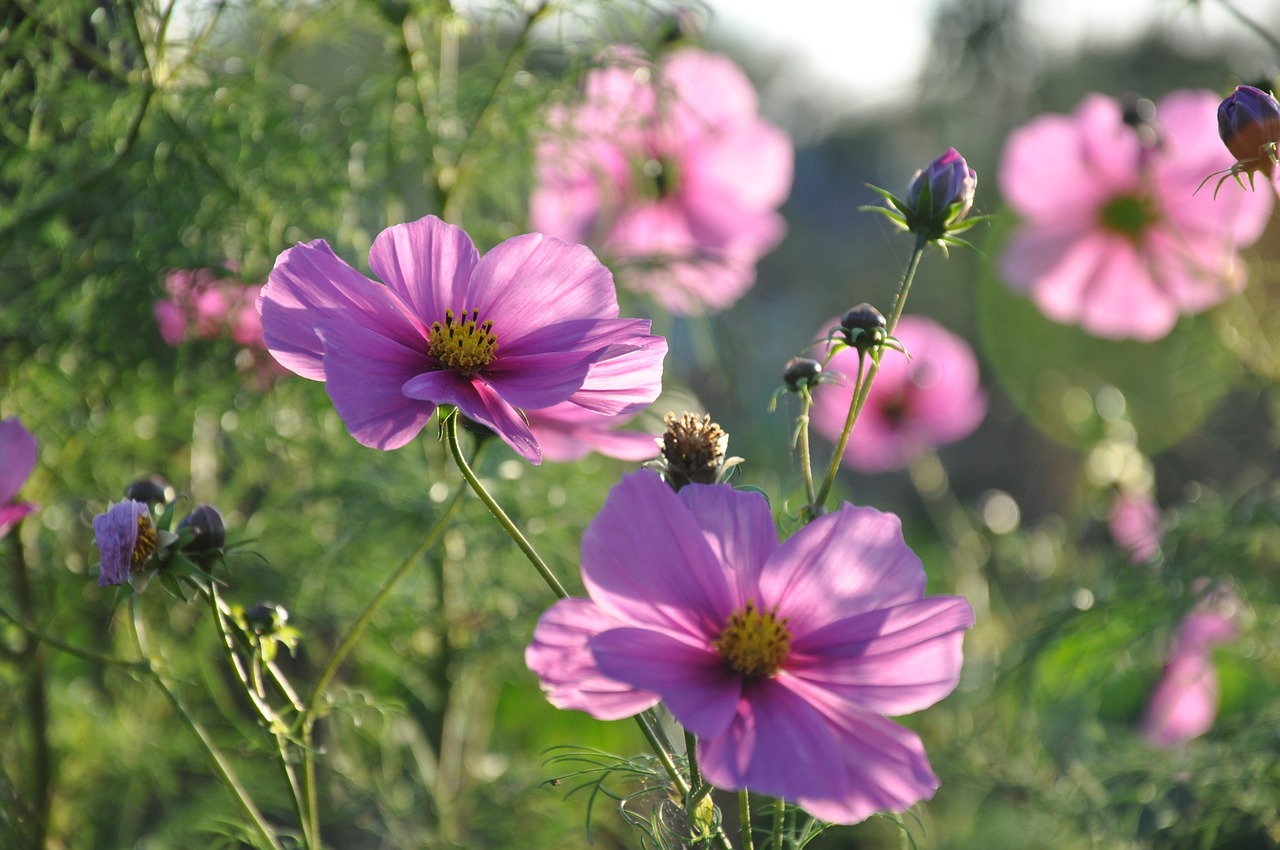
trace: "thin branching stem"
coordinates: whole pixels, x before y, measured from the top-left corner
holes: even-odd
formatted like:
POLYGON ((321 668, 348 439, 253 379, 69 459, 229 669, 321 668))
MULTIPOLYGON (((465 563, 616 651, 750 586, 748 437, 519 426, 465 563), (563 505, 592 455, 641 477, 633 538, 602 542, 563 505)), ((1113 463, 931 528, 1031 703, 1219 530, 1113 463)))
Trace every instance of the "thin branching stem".
MULTIPOLYGON (((863 363, 860 357, 858 377, 847 417, 820 491, 815 501, 811 503, 810 519, 821 514, 837 474, 854 425, 866 402, 872 384, 878 371, 879 357, 872 357, 864 376, 862 372, 863 363)), ((885 329, 886 336, 892 336, 904 310, 907 297, 928 241, 925 237, 917 235, 916 242, 895 298, 885 329)))

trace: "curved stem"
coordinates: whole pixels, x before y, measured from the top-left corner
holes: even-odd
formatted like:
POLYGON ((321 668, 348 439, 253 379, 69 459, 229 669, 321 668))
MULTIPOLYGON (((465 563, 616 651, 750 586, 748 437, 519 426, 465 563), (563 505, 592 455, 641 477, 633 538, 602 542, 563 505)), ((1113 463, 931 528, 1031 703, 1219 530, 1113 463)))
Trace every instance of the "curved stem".
POLYGON ((464 478, 498 522, 525 555, 555 595, 560 599, 569 599, 569 594, 528 540, 488 492, 473 471, 463 455, 458 434, 459 413, 455 412, 447 415, 445 422, 446 437, 455 462, 464 478))
POLYGON ((1280 57, 1280 39, 1266 30, 1261 24, 1236 7, 1230 0, 1219 0, 1220 4, 1234 17, 1247 28, 1263 39, 1276 54, 1280 57))
MULTIPOLYGON (((879 366, 879 357, 873 356, 864 377, 862 373, 863 362, 860 357, 859 373, 846 421, 821 489, 816 499, 811 505, 810 519, 820 514, 833 485, 854 425, 866 401, 879 366)), ((885 329, 886 336, 892 336, 903 313, 907 297, 928 241, 923 236, 917 235, 916 242, 895 298, 885 329)))
POLYGON ((203 726, 188 710, 178 695, 168 684, 156 668, 146 647, 145 633, 137 603, 137 596, 129 598, 130 620, 134 641, 140 655, 144 660, 143 669, 164 693, 178 713, 201 742, 226 786, 230 789, 245 814, 253 824, 271 850, 283 850, 272 829, 256 806, 247 790, 239 780, 229 762, 219 749, 203 726))
POLYGON ((392 590, 425 553, 435 546, 441 538, 461 503, 463 488, 458 487, 441 514, 415 550, 386 578, 357 620, 351 626, 316 681, 298 719, 302 739, 303 767, 303 784, 306 794, 309 832, 319 840, 319 801, 313 732, 321 702, 334 676, 392 590))

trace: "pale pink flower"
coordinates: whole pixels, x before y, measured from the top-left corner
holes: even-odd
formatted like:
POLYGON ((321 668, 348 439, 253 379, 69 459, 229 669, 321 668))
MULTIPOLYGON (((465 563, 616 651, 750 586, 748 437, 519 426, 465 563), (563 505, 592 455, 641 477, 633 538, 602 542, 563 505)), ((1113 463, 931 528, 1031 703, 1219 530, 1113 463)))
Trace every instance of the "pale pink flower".
POLYGON ((36 510, 36 504, 16 501, 17 494, 34 469, 37 458, 37 443, 33 435, 25 429, 17 418, 0 420, 0 538, 5 537, 15 525, 25 517, 36 510))
MULTIPOLYGON (((854 428, 843 462, 855 470, 872 473, 900 469, 924 451, 962 439, 974 431, 986 414, 986 397, 981 387, 978 363, 967 342, 926 317, 906 316, 900 320, 894 334, 906 348, 910 358, 886 349, 866 402, 854 428)), ((824 383, 813 390, 814 402, 811 419, 815 431, 835 443, 841 434, 852 397, 852 384, 858 369, 858 351, 848 347, 835 355, 826 370, 841 373, 846 379, 838 383, 824 383)))
POLYGON ((1158 554, 1165 527, 1159 507, 1149 493, 1136 491, 1118 492, 1113 500, 1108 517, 1109 531, 1116 545, 1128 553, 1133 563, 1148 562, 1158 554))
POLYGON ((1195 611, 1188 615, 1180 626, 1171 657, 1158 684, 1151 697, 1142 725, 1142 734, 1148 741, 1159 746, 1174 746, 1202 735, 1212 727, 1217 712, 1219 697, 1218 677, 1212 659, 1213 646, 1234 640, 1238 632, 1230 618, 1208 611, 1195 611))
POLYGON ((554 705, 610 720, 629 716, 661 702, 698 738, 698 760, 706 780, 723 789, 747 789, 796 801, 819 819, 852 824, 878 811, 901 811, 932 796, 939 784, 917 735, 884 717, 921 711, 949 694, 957 683, 962 662, 962 633, 973 623, 973 611, 962 597, 924 597, 925 574, 920 561, 904 542, 897 516, 848 505, 816 519, 780 545, 765 497, 723 485, 686 485, 677 494, 654 472, 644 470, 624 476, 583 535, 582 568, 589 599, 563 599, 543 614, 525 658, 554 705))
POLYGON ((547 408, 565 402, 606 415, 631 413, 650 403, 659 393, 665 341, 649 335, 649 321, 620 319, 612 277, 587 248, 535 233, 510 238, 481 257, 465 231, 432 216, 380 232, 370 251, 370 265, 386 285, 369 280, 338 258, 322 239, 282 252, 259 301, 267 348, 282 365, 304 377, 322 381, 351 435, 364 445, 386 450, 404 446, 420 432, 440 404, 453 405, 470 419, 489 427, 526 459, 538 464, 542 450, 521 411, 547 408), (636 356, 638 348, 655 356, 636 356))
POLYGON ((648 64, 625 47, 612 50, 605 65, 587 74, 581 103, 553 109, 536 152, 536 187, 531 200, 531 226, 538 231, 594 246, 616 267, 621 284, 647 294, 675 314, 696 314, 724 309, 739 299, 754 282, 756 260, 779 244, 786 226, 776 210, 790 191, 794 154, 788 135, 759 116, 756 93, 744 73, 726 57, 689 47, 670 52, 659 65, 648 64))
POLYGON ((1236 250, 1256 242, 1266 225, 1272 205, 1271 192, 1251 192, 1229 181, 1216 193, 1196 190, 1208 175, 1231 167, 1234 160, 1216 135, 1218 96, 1208 91, 1175 91, 1158 102, 1154 125, 1138 128, 1126 123, 1120 101, 1098 94, 1088 95, 1072 115, 1042 115, 1009 135, 1000 161, 999 183, 1007 203, 1023 219, 1000 257, 1000 271, 1010 287, 1027 294, 1052 321, 1079 324, 1086 332, 1101 337, 1150 341, 1166 336, 1182 314, 1199 314, 1245 286, 1246 269, 1236 250))

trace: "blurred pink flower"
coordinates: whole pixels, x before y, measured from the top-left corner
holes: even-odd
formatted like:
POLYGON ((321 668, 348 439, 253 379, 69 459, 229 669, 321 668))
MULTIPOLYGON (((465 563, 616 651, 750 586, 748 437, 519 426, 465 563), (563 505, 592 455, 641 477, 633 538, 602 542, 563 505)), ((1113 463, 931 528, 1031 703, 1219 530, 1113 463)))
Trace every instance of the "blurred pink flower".
POLYGON ((833 822, 855 823, 880 810, 900 811, 934 794, 938 784, 918 736, 884 717, 921 711, 952 692, 962 665, 962 634, 974 622, 971 608, 963 597, 924 597, 925 574, 920 561, 904 542, 897 516, 848 505, 818 518, 779 545, 770 508, 763 496, 724 485, 687 485, 676 494, 656 473, 644 470, 623 477, 585 533, 582 552, 583 577, 590 599, 562 599, 542 615, 525 658, 554 705, 610 720, 630 716, 662 701, 683 726, 698 736, 698 758, 705 778, 719 789, 748 789, 796 801, 814 815, 833 822))
POLYGON ((628 461, 640 461, 657 458, 661 436, 620 428, 634 418, 635 414, 608 416, 590 411, 567 401, 545 409, 524 411, 529 426, 541 449, 544 460, 568 462, 580 459, 593 451, 608 457, 628 461))
MULTIPOLYGON (((900 320, 894 334, 904 345, 911 359, 891 350, 886 351, 864 407, 855 426, 843 462, 853 469, 870 473, 902 469, 920 452, 962 439, 973 432, 986 414, 986 397, 981 387, 978 364, 968 343, 929 319, 908 315, 900 320)), ((848 347, 834 356, 826 369, 844 374, 846 381, 822 384, 813 391, 812 425, 818 433, 834 443, 840 436, 852 397, 852 382, 858 372, 858 351, 848 347)))
POLYGON ((386 286, 367 279, 338 258, 323 240, 297 245, 281 254, 259 301, 267 346, 279 363, 303 377, 322 381, 349 431, 363 445, 388 450, 405 445, 419 433, 441 403, 453 405, 469 418, 490 428, 527 460, 539 464, 542 450, 522 413, 567 402, 605 415, 635 412, 652 401, 660 390, 665 341, 649 335, 649 321, 620 319, 612 277, 588 249, 535 233, 510 238, 481 257, 465 232, 433 216, 383 230, 370 249, 370 264, 386 286))
POLYGON ((1174 746, 1202 735, 1212 727, 1218 709, 1219 689, 1217 674, 1213 665, 1212 650, 1215 645, 1231 641, 1238 633, 1231 620, 1220 614, 1207 611, 1195 611, 1188 615, 1180 626, 1171 657, 1158 684, 1151 697, 1141 729, 1142 735, 1153 744, 1160 746, 1174 746))
POLYGON ((1149 561, 1159 553, 1161 540, 1164 533, 1164 522, 1158 506, 1149 493, 1132 491, 1118 492, 1113 500, 1108 519, 1109 531, 1117 546, 1128 552, 1133 563, 1141 563, 1149 561))
POLYGON ((164 285, 169 297, 153 304, 153 313, 165 342, 175 347, 187 338, 189 333, 198 339, 216 339, 229 335, 236 343, 249 348, 264 348, 256 301, 262 286, 244 284, 237 280, 220 278, 210 269, 170 271, 165 277, 164 285))
POLYGON ((582 103, 553 109, 536 152, 537 185, 531 199, 531 227, 548 234, 594 246, 616 266, 621 284, 649 295, 672 313, 689 315, 720 310, 732 305, 754 282, 756 260, 779 244, 786 224, 776 211, 791 189, 794 150, 786 133, 759 116, 755 91, 744 73, 725 56, 691 48, 675 50, 654 67, 624 47, 610 51, 607 65, 587 73, 582 103))
POLYGON ((1027 294, 1052 321, 1077 324, 1095 336, 1150 341, 1167 335, 1181 315, 1202 312, 1245 286, 1246 270, 1236 250, 1256 242, 1268 222, 1272 193, 1248 191, 1230 181, 1217 193, 1196 190, 1210 173, 1230 168, 1234 160, 1216 135, 1218 96, 1208 91, 1175 91, 1158 102, 1154 126, 1126 124, 1120 101, 1099 94, 1088 95, 1072 115, 1042 115, 1009 135, 1001 159, 998 179, 1006 201, 1022 219, 1000 258, 1000 271, 1010 287, 1027 294))
POLYGON ((16 501, 17 494, 32 472, 36 464, 38 447, 34 436, 25 429, 17 418, 0 420, 0 538, 5 537, 16 524, 38 508, 35 504, 16 501))

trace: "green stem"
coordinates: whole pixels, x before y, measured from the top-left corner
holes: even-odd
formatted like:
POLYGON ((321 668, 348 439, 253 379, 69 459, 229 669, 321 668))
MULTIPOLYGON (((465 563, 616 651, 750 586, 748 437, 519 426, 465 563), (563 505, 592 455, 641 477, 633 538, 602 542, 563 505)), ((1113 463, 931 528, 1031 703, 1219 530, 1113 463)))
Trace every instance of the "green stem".
POLYGON ((528 540, 489 493, 472 470, 462 452, 458 431, 460 415, 456 411, 447 415, 445 421, 446 436, 456 464, 464 478, 512 540, 525 555, 555 595, 560 599, 569 599, 569 594, 528 540))
POLYGON ((461 503, 463 488, 458 487, 444 510, 418 546, 383 582, 358 619, 351 626, 319 676, 298 719, 302 738, 303 768, 303 784, 306 791, 309 829, 312 835, 319 837, 319 801, 313 730, 318 718, 321 703, 334 676, 392 590, 425 553, 435 546, 444 533, 461 503))
MULTIPOLYGON (((879 357, 873 357, 864 377, 861 358, 859 365, 859 379, 856 384, 846 421, 821 489, 815 501, 811 503, 810 518, 821 514, 837 474, 854 425, 865 403, 879 367, 879 357)), ((886 336, 892 336, 903 313, 908 294, 928 241, 924 236, 917 235, 915 245, 896 295, 885 329, 886 336)))
MULTIPOLYGON (((26 693, 26 712, 31 728, 33 751, 33 767, 31 775, 32 808, 34 816, 33 850, 39 850, 44 847, 51 805, 54 767, 53 753, 48 734, 48 707, 44 667, 39 651, 40 641, 29 633, 24 636, 24 645, 21 654, 28 673, 26 693)), ((9 539, 12 551, 11 568, 15 594, 25 620, 35 616, 35 603, 22 545, 15 530, 9 539)))
POLYGON ((738 795, 739 801, 742 844, 742 850, 753 850, 753 830, 751 820, 749 792, 745 789, 741 789, 738 795))
POLYGON ((776 798, 773 813, 773 825, 772 836, 770 844, 770 850, 782 850, 783 833, 783 829, 786 813, 786 803, 780 798, 776 798))
POLYGON ((816 505, 815 487, 812 469, 812 459, 810 445, 810 413, 813 402, 812 393, 805 387, 801 392, 801 411, 798 418, 798 443, 800 455, 802 473, 805 486, 807 504, 811 506, 816 505))
POLYGON ((140 672, 147 672, 148 668, 145 663, 123 659, 91 651, 60 641, 29 625, 1 606, 0 615, 26 634, 40 643, 46 644, 55 649, 86 661, 136 669, 140 672))
POLYGON ((201 742, 226 786, 230 789, 245 814, 253 824, 271 850, 283 850, 273 830, 256 806, 247 790, 239 780, 229 762, 219 749, 201 723, 191 714, 175 691, 171 688, 160 673, 146 648, 143 626, 137 604, 137 596, 132 596, 129 601, 133 637, 140 655, 144 660, 144 669, 165 694, 178 713, 201 742))
POLYGON ((1276 54, 1280 57, 1280 41, 1258 22, 1237 8, 1228 0, 1219 0, 1220 4, 1235 18, 1265 41, 1276 54))
POLYGON ((527 15, 524 23, 515 40, 503 66, 476 118, 463 139, 463 146, 458 155, 453 184, 447 187, 441 186, 439 194, 442 199, 441 217, 446 221, 455 222, 457 197, 455 190, 466 181, 476 161, 477 149, 475 141, 481 130, 488 122, 502 96, 510 84, 515 69, 527 46, 531 32, 536 23, 551 10, 552 4, 545 0, 527 15))
POLYGON ((685 738, 686 752, 686 756, 689 767, 690 779, 690 786, 696 789, 702 784, 702 779, 697 760, 696 749, 697 739, 695 735, 686 729, 684 734, 685 738))

